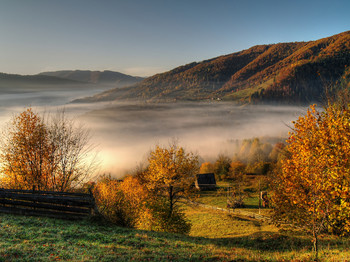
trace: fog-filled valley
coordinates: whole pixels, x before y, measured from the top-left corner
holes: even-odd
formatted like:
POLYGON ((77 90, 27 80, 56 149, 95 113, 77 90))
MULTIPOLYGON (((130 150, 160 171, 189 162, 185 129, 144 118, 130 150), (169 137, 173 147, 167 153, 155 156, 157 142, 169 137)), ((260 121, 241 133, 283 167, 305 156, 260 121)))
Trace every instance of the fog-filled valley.
POLYGON ((13 88, 11 92, 3 91, 0 97, 1 101, 1 113, 0 117, 2 126, 11 119, 12 115, 21 111, 30 106, 39 112, 55 112, 57 108, 65 108, 66 112, 91 130, 93 142, 96 146, 101 164, 100 173, 109 173, 113 176, 119 177, 132 170, 146 159, 149 151, 157 144, 167 145, 171 140, 176 139, 180 145, 191 151, 199 154, 202 161, 210 161, 215 159, 220 152, 232 158, 235 152, 235 146, 238 140, 255 137, 269 137, 275 139, 271 141, 284 140, 290 130, 288 126, 292 120, 296 119, 298 115, 305 113, 305 107, 254 105, 240 106, 233 103, 212 101, 200 102, 158 103, 128 102, 119 102, 84 104, 70 104, 71 100, 100 92, 104 86, 96 88, 79 88, 66 86, 65 88, 41 88, 24 92, 20 89, 13 88))

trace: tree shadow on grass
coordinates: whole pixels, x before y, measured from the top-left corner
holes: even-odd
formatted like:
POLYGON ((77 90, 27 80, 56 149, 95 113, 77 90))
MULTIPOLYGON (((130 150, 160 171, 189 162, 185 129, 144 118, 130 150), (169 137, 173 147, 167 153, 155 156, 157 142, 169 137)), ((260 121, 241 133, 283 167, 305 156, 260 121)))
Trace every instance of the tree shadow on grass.
MULTIPOLYGON (((193 237, 188 237, 187 240, 191 242, 198 243, 203 242, 214 245, 220 248, 232 249, 233 248, 244 248, 252 251, 277 253, 290 252, 304 252, 308 249, 311 253, 313 245, 311 236, 300 233, 292 232, 281 232, 261 231, 243 236, 224 238, 215 238, 193 237)), ((319 246, 320 250, 325 249, 331 250, 332 249, 347 249, 350 245, 350 239, 324 235, 326 236, 319 238, 319 246)))
MULTIPOLYGON (((250 258, 251 254, 258 256, 264 252, 270 253, 299 252, 311 251, 311 238, 305 234, 279 233, 268 231, 262 231, 248 235, 225 238, 216 238, 194 237, 184 235, 124 228, 100 221, 84 221, 76 222, 51 219, 31 218, 10 216, 2 218, 1 224, 6 232, 3 232, 3 247, 0 251, 0 261, 2 255, 8 255, 9 260, 14 259, 19 255, 26 255, 29 249, 33 248, 33 243, 40 248, 34 250, 37 257, 49 258, 52 252, 52 244, 62 249, 69 249, 62 257, 66 259, 83 259, 81 253, 85 253, 97 260, 118 261, 140 260, 175 261, 256 261, 256 258, 250 258), (233 249, 243 249, 244 254, 239 257, 235 256, 233 249), (226 253, 221 256, 220 252, 226 253)), ((320 247, 334 248, 345 247, 348 242, 335 238, 320 238, 320 247)))
POLYGON ((303 249, 307 247, 311 246, 310 240, 304 237, 286 235, 274 232, 265 231, 261 231, 261 232, 250 234, 251 235, 233 237, 229 238, 222 238, 210 239, 215 245, 228 248, 235 247, 245 248, 253 250, 266 251, 276 252, 287 251, 295 251, 303 249))

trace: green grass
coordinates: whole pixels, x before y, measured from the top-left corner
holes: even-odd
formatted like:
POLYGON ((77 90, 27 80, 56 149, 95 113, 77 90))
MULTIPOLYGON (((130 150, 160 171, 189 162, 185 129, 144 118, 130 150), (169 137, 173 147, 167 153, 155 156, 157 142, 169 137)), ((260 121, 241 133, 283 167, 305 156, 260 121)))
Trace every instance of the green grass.
MULTIPOLYGON (((302 234, 295 234, 280 232, 274 226, 262 223, 257 220, 234 217, 218 212, 209 212, 203 209, 186 207, 185 213, 193 225, 189 236, 129 229, 93 221, 69 221, 44 218, 28 217, 8 215, 0 215, 0 261, 151 261, 312 261, 311 243, 309 236, 302 234)), ((320 255, 321 261, 345 261, 350 258, 350 240, 346 238, 340 238, 325 236, 320 241, 320 255)))
MULTIPOLYGON (((310 236, 301 232, 296 233, 281 231, 273 225, 268 223, 249 218, 233 216, 222 212, 208 211, 207 209, 199 208, 185 207, 184 211, 187 217, 192 224, 190 236, 197 237, 204 237, 210 242, 215 244, 213 250, 223 253, 221 257, 223 260, 244 261, 313 261, 312 245, 310 236)), ((349 261, 350 257, 350 239, 326 235, 321 237, 320 252, 320 261, 349 261)))
MULTIPOLYGON (((228 182, 223 182, 221 181, 217 183, 217 190, 213 191, 198 191, 196 201, 199 202, 203 204, 215 206, 222 208, 226 208, 227 206, 227 196, 226 191, 230 185, 228 182)), ((258 194, 259 193, 255 192, 254 193, 250 193, 248 197, 244 200, 245 206, 248 209, 257 209, 258 211, 259 205, 259 201, 258 194)))
POLYGON ((184 210, 185 213, 192 225, 190 236, 212 238, 227 238, 247 235, 258 232, 267 231, 274 232, 278 232, 277 228, 272 225, 266 224, 253 219, 243 217, 239 217, 230 215, 223 212, 219 212, 197 207, 185 207, 184 210))
POLYGON ((229 94, 228 94, 225 96, 223 98, 224 101, 229 100, 227 101, 234 100, 238 100, 243 102, 247 102, 249 99, 250 95, 251 95, 256 92, 266 88, 273 84, 274 83, 274 79, 272 78, 268 80, 263 82, 264 83, 253 85, 255 86, 246 86, 245 89, 239 90, 233 93, 229 94))
POLYGON ((118 227, 113 225, 104 225, 91 221, 69 221, 44 218, 29 217, 8 215, 0 215, 0 261, 53 261, 57 260, 72 261, 113 261, 148 260, 152 261, 156 260, 167 261, 197 261, 215 259, 219 256, 211 248, 207 249, 208 243, 204 238, 200 239, 192 238, 187 236, 143 231, 118 227))
POLYGON ((227 204, 227 199, 226 195, 222 195, 217 193, 217 191, 202 191, 200 192, 199 192, 197 197, 195 200, 195 201, 203 204, 215 206, 223 208, 226 208, 227 204))

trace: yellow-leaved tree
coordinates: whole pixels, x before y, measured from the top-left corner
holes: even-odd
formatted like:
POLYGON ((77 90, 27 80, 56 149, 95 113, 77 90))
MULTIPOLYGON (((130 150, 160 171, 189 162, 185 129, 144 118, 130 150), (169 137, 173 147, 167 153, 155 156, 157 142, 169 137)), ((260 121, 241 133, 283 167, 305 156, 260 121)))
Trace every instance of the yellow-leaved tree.
POLYGON ((330 104, 324 111, 318 111, 313 104, 304 116, 299 117, 297 121, 293 122, 294 127, 287 141, 286 154, 281 161, 281 171, 276 175, 274 183, 274 194, 273 199, 275 210, 274 220, 278 222, 285 222, 307 230, 313 234, 314 249, 317 255, 318 236, 320 232, 325 231, 341 235, 347 234, 350 230, 350 115, 350 111, 344 107, 330 104))
POLYGON ((163 231, 188 233, 190 226, 185 220, 183 214, 179 211, 177 203, 182 197, 186 197, 191 190, 194 181, 199 168, 198 156, 192 153, 187 153, 183 147, 179 147, 175 142, 166 147, 156 146, 155 150, 151 152, 148 160, 149 164, 148 168, 143 177, 145 185, 154 197, 155 201, 153 204, 153 215, 158 222, 159 230, 163 231))

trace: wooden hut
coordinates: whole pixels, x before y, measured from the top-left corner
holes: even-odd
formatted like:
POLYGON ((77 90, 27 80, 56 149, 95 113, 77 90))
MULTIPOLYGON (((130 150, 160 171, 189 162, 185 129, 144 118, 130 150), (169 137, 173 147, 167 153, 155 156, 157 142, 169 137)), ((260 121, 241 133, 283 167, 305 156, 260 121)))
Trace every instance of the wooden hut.
POLYGON ((215 190, 216 188, 216 182, 214 173, 207 173, 203 174, 197 174, 196 177, 195 183, 195 187, 200 190, 215 190))

